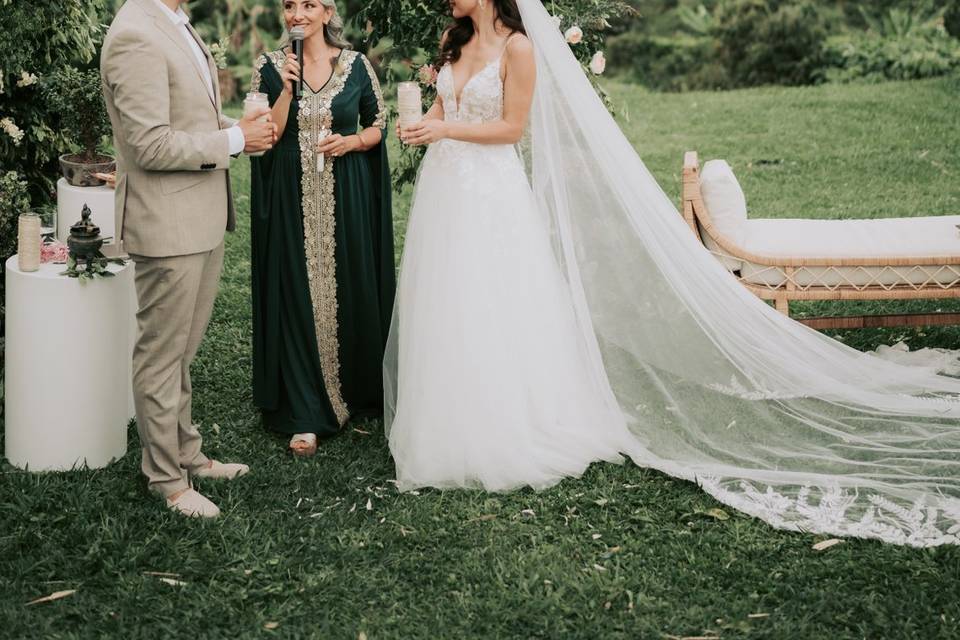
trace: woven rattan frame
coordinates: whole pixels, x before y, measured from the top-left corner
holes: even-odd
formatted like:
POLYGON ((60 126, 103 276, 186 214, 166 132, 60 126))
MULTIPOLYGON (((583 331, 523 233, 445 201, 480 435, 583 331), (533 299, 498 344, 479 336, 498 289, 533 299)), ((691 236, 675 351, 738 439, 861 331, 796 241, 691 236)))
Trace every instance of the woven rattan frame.
MULTIPOLYGON (((775 272, 783 282, 771 285, 757 284, 744 280, 738 272, 730 272, 748 289, 762 299, 772 301, 779 312, 789 315, 789 302, 796 300, 890 300, 960 298, 960 255, 933 257, 874 257, 844 258, 811 256, 802 258, 755 254, 744 249, 716 229, 704 202, 700 186, 698 152, 688 151, 684 157, 682 180, 682 215, 696 237, 703 243, 703 234, 707 234, 720 249, 734 259, 750 263, 762 272, 775 272), (834 285, 818 284, 815 279, 809 284, 797 281, 800 275, 812 275, 810 270, 853 269, 862 268, 860 273, 872 279, 863 284, 852 283, 843 270, 832 272, 842 281, 834 285), (879 282, 880 276, 891 273, 901 275, 922 273, 927 276, 923 282, 916 284, 906 282, 890 285, 879 282), (868 273, 867 268, 878 270, 876 274, 868 273)), ((960 313, 931 313, 927 314, 894 314, 859 316, 834 316, 800 319, 799 321, 817 329, 879 327, 906 325, 960 324, 960 313)), ((720 258, 724 253, 713 252, 720 258)))

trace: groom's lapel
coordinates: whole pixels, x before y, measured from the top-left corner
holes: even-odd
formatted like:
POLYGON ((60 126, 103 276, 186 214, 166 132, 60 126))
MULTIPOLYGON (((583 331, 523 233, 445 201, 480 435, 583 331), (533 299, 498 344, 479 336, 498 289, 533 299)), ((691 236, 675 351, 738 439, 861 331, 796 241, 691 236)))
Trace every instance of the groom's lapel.
POLYGON ((215 93, 211 96, 218 111, 221 106, 221 101, 218 76, 218 71, 212 55, 208 47, 189 21, 186 26, 188 30, 200 47, 204 54, 210 73, 212 88, 215 93))

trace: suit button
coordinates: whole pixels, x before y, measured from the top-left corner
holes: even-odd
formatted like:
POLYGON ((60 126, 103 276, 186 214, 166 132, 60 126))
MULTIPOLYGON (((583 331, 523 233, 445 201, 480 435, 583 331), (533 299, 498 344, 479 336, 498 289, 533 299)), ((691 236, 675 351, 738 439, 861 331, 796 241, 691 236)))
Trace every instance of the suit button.
POLYGON ((217 164, 213 163, 206 163, 201 165, 201 170, 210 170, 215 168, 217 164))

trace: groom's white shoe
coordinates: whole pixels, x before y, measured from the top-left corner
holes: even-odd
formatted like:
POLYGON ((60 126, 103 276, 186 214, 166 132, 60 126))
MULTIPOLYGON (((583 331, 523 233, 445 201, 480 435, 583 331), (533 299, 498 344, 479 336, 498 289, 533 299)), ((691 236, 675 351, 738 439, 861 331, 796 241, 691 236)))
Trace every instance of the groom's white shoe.
POLYGON ((167 499, 166 502, 169 508, 183 515, 190 517, 217 518, 220 514, 218 506, 194 489, 187 489, 174 500, 167 499))
POLYGON ((193 478, 222 479, 233 479, 249 473, 249 466, 239 463, 222 463, 215 460, 211 460, 209 465, 198 470, 192 473, 193 478))

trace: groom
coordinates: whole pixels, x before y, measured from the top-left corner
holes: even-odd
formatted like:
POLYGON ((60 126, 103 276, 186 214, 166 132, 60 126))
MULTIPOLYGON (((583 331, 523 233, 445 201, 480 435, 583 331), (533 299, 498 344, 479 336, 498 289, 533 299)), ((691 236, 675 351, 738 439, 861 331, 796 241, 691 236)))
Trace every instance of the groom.
POLYGON ((180 0, 127 0, 116 16, 106 37, 101 54, 103 92, 113 129, 117 160, 116 203, 118 235, 135 264, 138 334, 133 354, 133 389, 142 453, 142 468, 150 489, 164 497, 169 508, 188 516, 217 517, 218 506, 192 488, 191 478, 234 478, 248 472, 248 466, 209 460, 201 451, 202 438, 191 417, 191 383, 189 369, 208 324, 217 291, 224 253, 224 230, 234 230, 235 220, 228 170, 231 156, 269 149, 277 139, 273 122, 256 122, 268 109, 236 122, 222 114, 216 69, 209 52, 183 12, 180 0))

